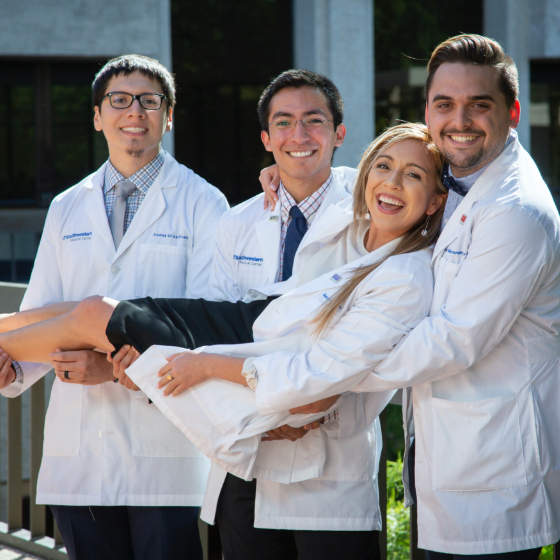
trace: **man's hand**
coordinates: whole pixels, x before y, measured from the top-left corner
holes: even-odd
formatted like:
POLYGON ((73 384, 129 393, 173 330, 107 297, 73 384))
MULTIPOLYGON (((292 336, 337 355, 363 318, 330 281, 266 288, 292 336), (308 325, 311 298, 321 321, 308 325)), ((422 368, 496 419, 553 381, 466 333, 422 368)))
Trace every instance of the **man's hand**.
POLYGON ((276 203, 278 200, 278 196, 276 192, 280 184, 280 177, 277 163, 261 170, 259 178, 263 190, 265 194, 264 209, 267 209, 270 205, 270 210, 274 210, 276 203))
POLYGON ((0 349, 0 389, 3 389, 12 383, 16 378, 16 374, 15 370, 12 366, 12 359, 7 353, 0 349))
POLYGON ((314 402, 310 404, 294 408, 289 410, 290 414, 313 414, 327 411, 336 403, 340 396, 341 395, 337 395, 314 402))
POLYGON ((305 436, 309 431, 320 427, 320 423, 317 421, 299 428, 294 428, 288 425, 287 424, 273 430, 269 430, 266 434, 267 435, 260 440, 262 441, 274 441, 287 439, 293 442, 305 436))
POLYGON ((107 358, 113 365, 113 374, 114 378, 118 379, 120 383, 128 389, 136 391, 140 390, 138 386, 126 375, 125 370, 133 364, 141 355, 136 349, 125 344, 111 359, 110 353, 107 354, 107 358))
POLYGON ((57 376, 62 382, 86 385, 95 385, 114 380, 112 365, 106 362, 105 354, 95 351, 90 350, 68 351, 64 352, 59 349, 54 353, 50 354, 51 362, 57 376))

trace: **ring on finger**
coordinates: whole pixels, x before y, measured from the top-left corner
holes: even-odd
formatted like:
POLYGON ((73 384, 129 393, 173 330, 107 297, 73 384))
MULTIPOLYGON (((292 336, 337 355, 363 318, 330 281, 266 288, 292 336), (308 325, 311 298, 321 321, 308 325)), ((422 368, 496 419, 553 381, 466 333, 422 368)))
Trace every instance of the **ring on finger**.
POLYGON ((64 378, 68 380, 70 379, 69 377, 69 373, 68 371, 64 371, 64 378))
POLYGON ((169 381, 173 380, 173 378, 171 374, 169 372, 166 376, 167 380, 169 381))

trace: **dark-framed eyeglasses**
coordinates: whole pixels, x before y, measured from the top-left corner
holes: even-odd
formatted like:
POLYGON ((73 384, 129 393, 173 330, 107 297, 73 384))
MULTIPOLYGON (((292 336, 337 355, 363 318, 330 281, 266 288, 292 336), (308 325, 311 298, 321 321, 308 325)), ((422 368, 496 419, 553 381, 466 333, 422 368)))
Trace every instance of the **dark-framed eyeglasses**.
POLYGON ((327 123, 333 123, 334 121, 319 117, 312 117, 301 119, 297 119, 280 117, 269 123, 268 124, 270 128, 280 131, 284 131, 296 127, 298 122, 302 122, 303 127, 307 129, 321 129, 327 126, 327 123))
POLYGON ((105 97, 108 97, 112 107, 118 109, 125 109, 131 106, 135 99, 137 99, 142 107, 147 110, 159 110, 161 107, 164 100, 165 100, 167 104, 167 99, 165 95, 156 93, 144 93, 139 95, 135 95, 124 92, 111 92, 104 95, 101 100, 101 103, 105 97))

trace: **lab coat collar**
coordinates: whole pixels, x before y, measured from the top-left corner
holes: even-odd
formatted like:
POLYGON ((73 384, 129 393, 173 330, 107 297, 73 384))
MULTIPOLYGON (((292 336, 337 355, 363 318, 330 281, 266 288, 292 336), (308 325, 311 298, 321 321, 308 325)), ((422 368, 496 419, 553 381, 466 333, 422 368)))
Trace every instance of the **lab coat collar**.
POLYGON ((490 163, 484 172, 476 181, 462 201, 455 210, 443 230, 436 244, 432 260, 432 266, 443 252, 461 233, 465 221, 474 205, 487 194, 503 187, 505 177, 517 170, 521 147, 517 139, 509 143, 494 161, 490 163))
POLYGON ((96 229, 103 241, 110 249, 114 250, 114 241, 111 232, 106 212, 103 194, 103 186, 107 162, 93 174, 86 178, 83 185, 86 190, 89 199, 85 205, 85 211, 91 222, 96 224, 96 229))
MULTIPOLYGON (((265 266, 268 274, 268 282, 272 283, 275 282, 278 272, 279 266, 281 230, 281 209, 280 204, 277 204, 275 209, 267 214, 265 218, 257 223, 255 227, 258 240, 261 247, 265 266)), ((333 173, 333 179, 322 203, 308 231, 304 237, 301 243, 298 254, 311 242, 316 241, 315 232, 318 226, 315 224, 322 224, 320 230, 328 229, 332 238, 333 224, 325 224, 321 217, 324 214, 335 204, 349 197, 349 194, 341 183, 337 176, 333 173)), ((325 235, 330 235, 327 231, 325 235)))
POLYGON ((278 201, 274 210, 265 213, 265 217, 256 223, 255 228, 258 241, 261 247, 265 266, 268 274, 268 282, 275 282, 278 273, 280 252, 281 226, 281 206, 278 201))
POLYGON ((166 153, 164 163, 156 179, 149 189, 144 200, 138 209, 117 250, 115 256, 115 260, 122 254, 150 227, 158 220, 165 210, 167 206, 163 189, 170 188, 176 188, 179 180, 180 167, 176 160, 166 153))
POLYGON ((333 174, 333 180, 329 189, 325 197, 309 230, 304 237, 299 248, 296 258, 310 245, 319 241, 327 242, 351 223, 353 219, 351 196, 340 182, 335 174, 333 174), (323 220, 322 216, 328 216, 323 220))
POLYGON ((114 243, 106 214, 102 189, 105 175, 106 163, 99 168, 96 172, 87 178, 84 183, 84 188, 89 190, 92 200, 85 206, 86 212, 91 220, 98 225, 99 233, 103 239, 115 252, 113 261, 123 254, 126 249, 161 216, 166 207, 166 202, 162 189, 169 188, 174 188, 178 185, 180 170, 180 166, 170 154, 166 152, 164 163, 156 179, 150 188, 143 202, 140 206, 125 235, 117 251, 115 251, 114 243), (100 220, 101 215, 105 216, 105 220, 100 220))

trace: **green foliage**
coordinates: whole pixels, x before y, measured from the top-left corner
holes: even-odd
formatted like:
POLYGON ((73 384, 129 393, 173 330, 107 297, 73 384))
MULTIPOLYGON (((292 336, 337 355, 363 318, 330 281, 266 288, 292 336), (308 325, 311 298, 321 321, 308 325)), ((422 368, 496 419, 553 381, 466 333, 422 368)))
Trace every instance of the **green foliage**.
POLYGON ((543 548, 539 557, 539 560, 553 560, 553 545, 548 545, 550 546, 543 547, 543 548))
POLYGON ((399 452, 396 461, 387 461, 387 492, 388 496, 387 503, 387 556, 388 560, 407 560, 409 557, 409 546, 410 542, 409 533, 409 510, 404 507, 404 489, 401 476, 402 470, 402 458, 399 452))

